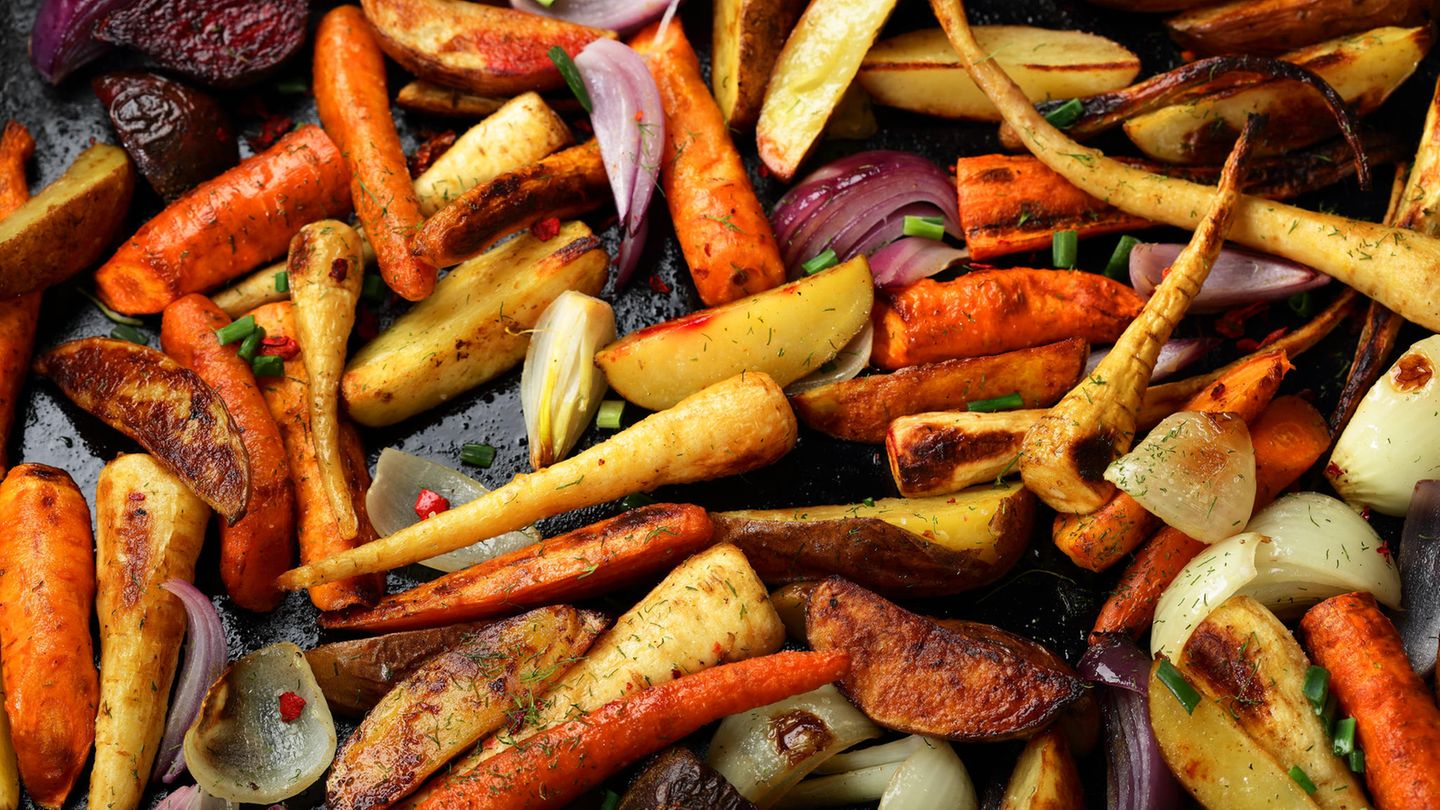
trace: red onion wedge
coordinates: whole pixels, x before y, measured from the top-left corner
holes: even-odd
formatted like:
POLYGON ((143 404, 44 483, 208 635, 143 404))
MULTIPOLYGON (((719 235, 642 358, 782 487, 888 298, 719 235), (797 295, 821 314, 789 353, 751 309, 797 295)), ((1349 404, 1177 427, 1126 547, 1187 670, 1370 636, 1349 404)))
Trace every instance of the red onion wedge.
POLYGON ((95 26, 102 18, 114 12, 121 11, 134 4, 137 0, 46 0, 37 12, 30 43, 30 60, 45 80, 53 84, 58 83, 73 71, 100 56, 113 47, 94 38, 95 26))
POLYGON ((660 18, 673 6, 679 4, 673 0, 556 0, 547 6, 533 0, 510 0, 511 8, 596 28, 615 30, 623 35, 627 35, 660 18))
POLYGON ((154 774, 167 784, 172 783, 186 768, 183 753, 184 736, 197 715, 206 692, 223 671, 227 661, 226 641, 218 613, 208 598, 191 584, 177 579, 171 579, 160 586, 180 599, 186 611, 188 644, 157 756, 154 774))
POLYGON ((189 785, 172 790, 153 810, 202 810, 204 803, 204 794, 197 785, 189 785))
POLYGON ((870 258, 870 268, 877 287, 905 286, 936 274, 968 259, 968 250, 954 248, 942 242, 922 237, 905 237, 890 243, 872 254, 870 258))
POLYGON ((1146 810, 1183 806, 1183 791, 1164 761, 1149 721, 1147 689, 1150 661, 1131 639, 1117 635, 1105 637, 1090 647, 1080 661, 1079 670, 1083 677, 1103 685, 1098 691, 1104 725, 1107 756, 1107 809, 1112 810, 1146 810))
MULTIPOLYGON (((1152 372, 1150 382, 1158 382, 1182 370, 1201 358, 1220 342, 1215 338, 1185 338, 1171 340, 1163 344, 1152 372)), ((1088 377, 1110 351, 1108 347, 1092 351, 1087 361, 1085 373, 1088 377)))
POLYGON ((1440 577, 1440 480, 1421 480, 1416 484, 1404 525, 1398 557, 1403 611, 1399 612, 1395 623, 1413 670, 1428 681, 1436 666, 1437 638, 1440 634, 1440 591, 1435 586, 1440 577))
MULTIPOLYGON (((1329 282, 1329 277, 1311 268, 1278 257, 1227 247, 1221 251, 1199 293, 1191 303, 1190 311, 1198 313, 1215 312, 1260 301, 1274 301, 1323 286, 1329 282)), ((1179 244, 1140 243, 1134 246, 1130 254, 1130 280, 1136 292, 1148 299, 1184 246, 1179 244)))
POLYGON ((614 40, 600 39, 590 44, 573 59, 592 102, 592 122, 622 224, 622 240, 616 280, 617 287, 624 284, 633 272, 644 244, 646 216, 654 191, 665 139, 665 125, 659 91, 642 57, 627 46, 614 40))

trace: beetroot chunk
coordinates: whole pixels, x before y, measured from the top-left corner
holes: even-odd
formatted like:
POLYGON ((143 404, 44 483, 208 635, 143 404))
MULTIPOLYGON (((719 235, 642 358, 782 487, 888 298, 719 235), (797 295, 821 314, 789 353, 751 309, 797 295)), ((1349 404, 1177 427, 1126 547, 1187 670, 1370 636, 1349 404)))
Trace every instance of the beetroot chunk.
POLYGON ((308 0, 140 0, 134 6, 105 16, 97 26, 96 37, 107 42, 134 47, 162 66, 217 87, 235 87, 254 83, 264 78, 302 46, 306 34, 308 0))
POLYGON ((121 71, 98 76, 91 85, 106 109, 120 141, 150 184, 168 203, 191 188, 235 165, 239 158, 235 132, 219 103, 204 92, 156 74, 137 71, 121 71))

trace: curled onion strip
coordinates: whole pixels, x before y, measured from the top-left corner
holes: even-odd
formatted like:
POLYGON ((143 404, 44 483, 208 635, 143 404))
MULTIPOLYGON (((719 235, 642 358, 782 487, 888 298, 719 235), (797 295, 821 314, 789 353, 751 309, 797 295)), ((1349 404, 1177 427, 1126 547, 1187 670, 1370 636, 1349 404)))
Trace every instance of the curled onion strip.
MULTIPOLYGON (((170 579, 160 586, 181 600, 187 619, 187 638, 186 653, 180 669, 177 686, 158 751, 154 773, 166 784, 172 783, 186 768, 183 750, 183 738, 196 716, 206 692, 223 671, 227 660, 226 641, 218 613, 208 598, 191 584, 180 579, 170 579)), ((199 802, 198 787, 195 792, 199 802)))

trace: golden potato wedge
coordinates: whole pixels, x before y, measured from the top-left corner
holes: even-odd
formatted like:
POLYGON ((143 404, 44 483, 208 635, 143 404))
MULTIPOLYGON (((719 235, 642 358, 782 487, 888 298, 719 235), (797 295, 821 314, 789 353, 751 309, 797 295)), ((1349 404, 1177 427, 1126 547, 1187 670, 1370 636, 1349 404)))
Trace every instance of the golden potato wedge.
POLYGON ((901 417, 893 421, 886 437, 886 451, 893 479, 902 495, 909 498, 943 495, 1018 472, 1021 447, 1025 435, 1047 411, 1032 409, 989 413, 960 411, 925 413, 901 417))
MULTIPOLYGON (((1127 120, 1123 126, 1128 137, 1149 157, 1172 163, 1217 163, 1224 160, 1250 113, 1267 114, 1266 137, 1256 145, 1256 155, 1277 155, 1334 136, 1335 126, 1315 91, 1294 82, 1274 81, 1245 89, 1220 91, 1185 104, 1171 106, 1127 120)), ((1406 28, 1388 27, 1334 39, 1285 54, 1281 59, 1306 67, 1328 82, 1360 116, 1375 111, 1414 71, 1433 43, 1433 35, 1427 27, 1406 28)))
POLYGON ((543 310, 562 292, 572 289, 593 295, 602 288, 610 258, 599 241, 582 222, 568 222, 547 242, 525 233, 453 269, 437 285, 432 295, 397 319, 392 326, 352 356, 342 380, 342 394, 351 417, 370 427, 392 424, 441 403, 504 372, 523 360, 530 336, 524 331, 534 326, 543 310))
POLYGON ((0 221, 0 297, 10 297, 52 286, 93 265, 113 241, 128 211, 135 184, 135 170, 125 150, 112 145, 96 144, 83 151, 61 177, 0 221))
POLYGON ((484 736, 512 721, 512 715, 529 707, 583 655, 608 622, 602 614, 551 605, 493 624, 426 662, 387 693, 344 744, 334 762, 326 786, 326 807, 341 810, 386 807, 415 790, 426 778, 484 736))
MULTIPOLYGON (((1140 59, 1125 47, 1103 37, 1078 31, 1050 30, 1026 26, 974 26, 977 42, 1002 66, 1032 101, 1075 98, 1116 90, 1131 83, 1140 71, 1140 59)), ((1000 122, 1000 114, 968 75, 941 28, 911 31, 876 43, 862 61, 857 80, 876 103, 938 117, 1000 122)))
POLYGON ((452 624, 431 629, 398 632, 370 637, 324 644, 306 651, 306 658, 332 711, 344 715, 361 717, 398 683, 435 655, 455 647, 485 627, 489 622, 452 624))
POLYGON ((763 163, 779 180, 790 182, 819 139, 830 116, 855 77, 863 57, 895 7, 896 0, 811 0, 786 42, 775 63, 756 124, 758 152, 763 163))
POLYGON ((232 525, 245 513, 251 490, 249 458, 236 425, 220 397, 195 374, 157 350, 125 341, 103 338, 84 338, 63 343, 41 354, 35 361, 35 372, 48 378, 75 404, 141 444, 182 479, 190 489, 232 525))
POLYGON ((1166 20, 1165 26, 1178 46, 1203 56, 1225 54, 1279 55, 1287 51, 1337 37, 1387 26, 1414 26, 1424 24, 1430 4, 1424 0, 1230 0, 1219 4, 1189 9, 1166 20))
POLYGON ((406 109, 436 115, 462 117, 477 117, 489 115, 499 110, 506 99, 479 95, 417 79, 401 87, 396 96, 396 105, 406 109))
POLYGON ((906 367, 893 373, 864 376, 816 388, 790 396, 797 416, 810 427, 840 439, 877 444, 884 442, 892 421, 903 416, 944 410, 963 410, 968 402, 1019 393, 1024 409, 1049 408, 1080 381, 1090 349, 1084 339, 1074 338, 1042 346, 995 355, 951 360, 906 367))
POLYGON ((1300 766, 1318 789, 1311 797, 1320 807, 1332 810, 1355 810, 1369 805, 1361 784, 1342 759, 1332 753, 1331 742, 1322 723, 1304 695, 1304 680, 1310 661, 1284 625, 1257 600, 1244 595, 1232 597, 1217 607, 1197 626, 1183 648, 1177 668, 1208 702, 1213 702, 1225 709, 1237 726, 1284 767, 1300 766))
POLYGON ((418 77, 475 94, 509 96, 532 90, 548 90, 562 88, 564 81, 546 53, 557 45, 573 56, 597 38, 614 38, 614 32, 591 28, 557 19, 466 0, 362 0, 362 6, 384 52, 418 77))
POLYGON ((946 497, 912 500, 889 498, 863 504, 713 514, 717 542, 730 542, 740 548, 766 583, 778 584, 817 579, 832 574, 843 576, 865 587, 896 598, 949 595, 992 582, 1014 566, 1028 544, 1035 513, 1035 498, 1017 482, 1001 487, 978 488, 946 497))
POLYGON ((772 70, 787 37, 805 6, 804 0, 715 0, 713 12, 711 83, 715 99, 727 123, 733 130, 747 130, 753 127, 758 117, 772 70))
POLYGON ((858 257, 839 266, 738 301, 697 312, 634 332, 601 350, 595 358, 613 389, 627 400, 650 410, 661 410, 714 383, 747 371, 764 371, 782 387, 810 373, 835 356, 867 323, 874 295, 872 278, 865 257, 858 257))
POLYGON ((1064 732, 1056 725, 1043 733, 1031 738, 1022 752, 1005 790, 1000 810, 1082 810, 1084 803, 1080 778, 1064 732))
POLYGON ((1229 810, 1271 810, 1275 808, 1315 808, 1319 806, 1289 775, 1289 766, 1278 762, 1240 728, 1227 709, 1218 702, 1201 699, 1190 714, 1157 674, 1165 658, 1153 664, 1148 682, 1148 705, 1151 724, 1164 760, 1181 784, 1204 806, 1229 810))
POLYGON ((1062 660, 1038 644, 991 626, 972 622, 951 622, 943 626, 930 619, 909 612, 845 579, 831 577, 819 585, 810 598, 806 624, 810 643, 816 651, 841 650, 851 655, 851 668, 840 684, 846 695, 874 721, 895 730, 968 742, 993 741, 1026 737, 1049 724, 1064 707, 1080 699, 1087 691, 1083 682, 1062 660))

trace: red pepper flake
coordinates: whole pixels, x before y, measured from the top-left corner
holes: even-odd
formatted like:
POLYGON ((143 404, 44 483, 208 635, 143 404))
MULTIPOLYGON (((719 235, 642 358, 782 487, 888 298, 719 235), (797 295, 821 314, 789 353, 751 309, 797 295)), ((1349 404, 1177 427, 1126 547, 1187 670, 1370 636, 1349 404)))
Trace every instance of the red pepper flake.
POLYGON ((291 723, 298 719, 306 705, 305 699, 294 692, 286 691, 279 698, 279 711, 282 722, 291 723))
POLYGON ((1392 553, 1387 543, 1382 540, 1376 551, 1388 562, 1393 562, 1392 553))
POLYGON ((647 282, 650 288, 657 293, 662 294, 667 294, 671 292, 671 287, 662 279, 657 275, 652 274, 647 278, 647 282))
POLYGON ((1234 340, 1242 339, 1244 335, 1244 324, 1250 318, 1268 309, 1269 304, 1262 302, 1255 302, 1249 305, 1228 311, 1215 321, 1215 328, 1218 333, 1227 338, 1234 340))
POLYGON ((417 515, 423 519, 427 519, 437 514, 447 511, 450 507, 448 500, 439 494, 431 490, 422 488, 417 497, 414 508, 417 515))
POLYGON ((270 114, 266 113, 263 118, 259 132, 252 136, 247 136, 246 140, 253 151, 260 152, 270 147, 294 127, 293 119, 288 116, 270 114))
POLYGON ((421 174, 426 170, 455 143, 457 136, 453 130, 437 131, 422 130, 419 134, 424 138, 408 161, 411 176, 415 177, 421 174))
POLYGON ((261 340, 260 354, 267 356, 278 356, 285 360, 293 359, 298 355, 300 348, 297 341, 293 338, 286 336, 277 336, 275 337, 266 337, 261 340))
POLYGON ((1330 461, 1325 468, 1325 473, 1328 478, 1338 478, 1344 474, 1344 470, 1338 464, 1333 461, 1330 461))
POLYGON ((764 163, 761 163, 758 168, 758 174, 763 178, 767 178, 767 179, 771 177, 771 173, 768 168, 764 163))
POLYGON ((533 236, 543 242, 547 242, 558 235, 561 225, 560 220, 556 217, 547 217, 536 222, 531 226, 530 231, 533 236))
POLYGON ((644 118, 642 110, 637 110, 635 114, 635 120, 638 122, 643 122, 644 118))

